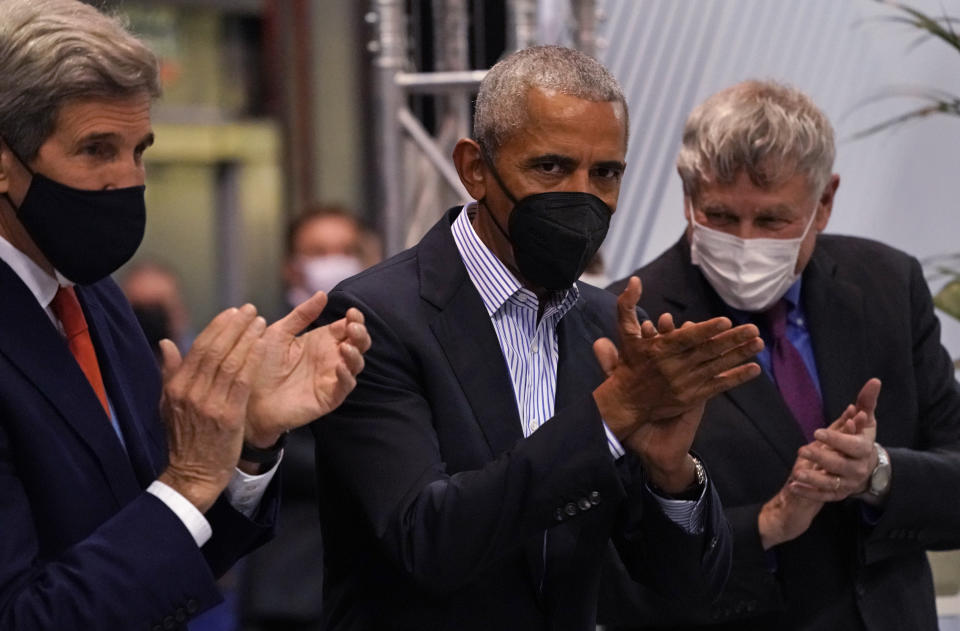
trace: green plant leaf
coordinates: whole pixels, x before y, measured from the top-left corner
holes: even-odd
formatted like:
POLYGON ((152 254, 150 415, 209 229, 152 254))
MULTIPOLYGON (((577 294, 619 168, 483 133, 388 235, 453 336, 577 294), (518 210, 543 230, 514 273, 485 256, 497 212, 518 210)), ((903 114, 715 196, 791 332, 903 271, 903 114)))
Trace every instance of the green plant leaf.
POLYGON ((946 284, 934 297, 934 303, 936 307, 955 318, 960 320, 960 280, 953 280, 946 284))

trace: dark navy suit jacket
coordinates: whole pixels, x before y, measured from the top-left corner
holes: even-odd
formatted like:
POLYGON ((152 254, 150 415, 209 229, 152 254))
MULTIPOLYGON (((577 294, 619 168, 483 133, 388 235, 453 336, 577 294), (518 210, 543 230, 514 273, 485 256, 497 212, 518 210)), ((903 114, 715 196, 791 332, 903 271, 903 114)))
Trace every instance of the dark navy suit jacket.
POLYGON ((339 318, 350 305, 363 311, 373 341, 357 385, 344 404, 313 427, 317 440, 318 481, 326 565, 324 614, 330 629, 592 630, 594 626, 601 561, 613 540, 637 578, 671 592, 716 592, 727 572, 730 535, 715 495, 707 494, 704 533, 691 536, 669 521, 645 487, 644 472, 632 454, 614 462, 591 391, 605 378, 592 352, 592 342, 601 336, 616 337, 615 296, 583 284, 580 299, 560 322, 556 415, 524 439, 509 374, 489 316, 460 258, 449 227, 460 209, 451 209, 415 247, 343 283, 332 292, 324 318, 339 318))
POLYGON ((96 349, 108 393, 125 440, 124 447, 63 339, 29 290, 6 264, 0 261, 0 630, 32 630, 181 628, 186 619, 221 600, 214 582, 244 551, 268 537, 277 494, 269 490, 256 516, 268 523, 254 523, 232 509, 222 497, 207 514, 215 535, 201 551, 177 516, 157 498, 143 491, 166 466, 166 439, 158 411, 161 381, 153 356, 123 295, 110 279, 77 289, 96 349))
MULTIPOLYGON (((804 437, 773 382, 764 375, 709 401, 693 448, 708 461, 734 533, 734 566, 722 598, 678 605, 632 586, 614 567, 601 604, 603 621, 627 628, 766 630, 803 630, 936 631, 933 582, 924 549, 960 547, 960 393, 951 360, 940 342, 940 329, 919 263, 913 257, 876 242, 850 237, 819 235, 813 256, 804 271, 801 296, 814 351, 828 421, 837 418, 871 376, 883 382, 877 409, 877 441, 887 449, 892 461, 892 485, 884 510, 878 514, 865 513, 862 503, 854 499, 825 505, 806 533, 765 555, 760 544, 756 518, 763 504, 776 494, 788 477, 804 437)), ((678 324, 728 314, 723 303, 691 261, 687 241, 683 239, 637 273, 643 282, 642 306, 651 314, 672 313, 678 324)), ((610 286, 617 291, 626 281, 610 286)))

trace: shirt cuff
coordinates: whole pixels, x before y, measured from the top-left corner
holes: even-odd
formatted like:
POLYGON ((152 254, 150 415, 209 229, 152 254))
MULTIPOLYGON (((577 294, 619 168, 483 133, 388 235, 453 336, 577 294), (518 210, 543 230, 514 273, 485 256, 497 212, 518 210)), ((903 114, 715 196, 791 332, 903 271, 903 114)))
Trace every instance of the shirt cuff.
POLYGON ((188 500, 178 492, 168 485, 158 480, 154 480, 145 491, 155 496, 168 506, 181 521, 190 533, 198 547, 202 547, 212 536, 212 528, 202 513, 188 500))
POLYGON ((253 516, 265 492, 276 472, 282 459, 283 451, 280 456, 270 470, 260 474, 252 475, 244 472, 239 469, 235 469, 234 473, 225 490, 226 498, 232 507, 249 519, 253 516))
POLYGON ((609 450, 614 459, 617 460, 625 455, 625 450, 604 420, 603 425, 607 440, 609 450))
POLYGON ((680 500, 665 498, 654 492, 648 485, 647 489, 658 503, 666 516, 688 534, 701 534, 704 529, 704 521, 705 499, 709 483, 707 479, 700 497, 696 501, 690 500, 680 500))

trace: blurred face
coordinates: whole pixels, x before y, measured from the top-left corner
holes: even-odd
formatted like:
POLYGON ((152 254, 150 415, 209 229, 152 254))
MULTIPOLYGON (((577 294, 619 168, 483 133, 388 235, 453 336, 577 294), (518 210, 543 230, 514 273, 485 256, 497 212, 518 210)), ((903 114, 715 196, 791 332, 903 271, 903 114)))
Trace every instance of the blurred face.
MULTIPOLYGON (((143 153, 154 142, 150 114, 151 98, 145 95, 124 99, 81 99, 69 102, 61 108, 54 131, 41 146, 37 155, 28 165, 32 170, 69 187, 87 190, 115 189, 143 185, 145 180, 143 153)), ((0 194, 6 193, 18 207, 22 202, 30 185, 31 175, 4 143, 0 156, 0 194)), ((0 234, 47 269, 51 267, 19 224, 6 198, 0 195, 0 234)))
POLYGON ((293 245, 294 255, 300 257, 315 257, 335 254, 348 255, 356 255, 358 251, 359 232, 355 223, 347 218, 336 216, 327 216, 314 219, 303 225, 295 236, 293 245))
MULTIPOLYGON (((523 128, 516 131, 499 149, 495 157, 495 166, 508 190, 519 200, 533 194, 555 191, 591 193, 604 201, 611 210, 615 210, 625 164, 626 136, 621 105, 611 102, 596 102, 533 88, 527 94, 528 121, 523 128)), ((471 195, 485 204, 490 213, 480 210, 473 223, 479 236, 503 262, 516 271, 511 245, 491 221, 489 214, 493 214, 502 226, 506 227, 514 205, 497 183, 472 140, 462 140, 458 145, 454 156, 461 178, 471 195)))
POLYGON ((702 225, 743 239, 767 238, 772 239, 795 239, 801 237, 808 223, 813 221, 800 246, 795 272, 800 273, 809 261, 814 249, 817 234, 826 228, 831 212, 834 195, 840 180, 835 174, 820 195, 811 195, 806 175, 797 174, 776 188, 762 189, 753 184, 746 173, 741 171, 731 185, 712 184, 703 187, 696 203, 689 199, 685 210, 688 220, 691 206, 693 210, 693 220, 702 225))

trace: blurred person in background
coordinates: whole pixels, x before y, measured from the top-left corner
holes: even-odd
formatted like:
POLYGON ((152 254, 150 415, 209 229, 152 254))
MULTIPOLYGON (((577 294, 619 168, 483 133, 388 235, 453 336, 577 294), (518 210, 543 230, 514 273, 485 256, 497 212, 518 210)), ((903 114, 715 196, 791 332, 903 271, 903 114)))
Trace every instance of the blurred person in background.
POLYGON ((158 359, 161 357, 159 342, 163 339, 171 339, 183 355, 189 350, 193 337, 190 327, 189 311, 184 300, 179 277, 171 267, 159 261, 150 259, 141 259, 129 265, 122 277, 120 286, 158 359))
MULTIPOLYGON (((765 375, 708 401, 693 448, 708 461, 734 533, 734 565, 725 589, 718 601, 668 601, 634 585, 614 563, 601 602, 601 620, 613 629, 668 629, 935 631, 938 625, 931 572, 925 551, 960 546, 960 395, 952 361, 940 341, 940 328, 919 261, 903 252, 867 239, 822 234, 831 215, 840 178, 832 173, 835 151, 832 126, 822 111, 801 91, 768 81, 747 81, 716 93, 692 111, 685 126, 677 166, 683 184, 687 229, 674 246, 635 273, 644 282, 640 305, 651 312, 672 314, 677 324, 718 316, 757 324, 767 345, 757 358, 765 375)), ((609 287, 616 292, 626 285, 626 278, 609 287)))
POLYGON ((269 328, 252 305, 224 310, 201 332, 184 358, 170 340, 161 341, 162 376, 128 303, 109 275, 131 258, 142 240, 145 224, 143 153, 154 143, 150 107, 160 91, 157 58, 118 21, 77 0, 0 0, 0 313, 0 629, 6 631, 89 629, 181 629, 190 619, 221 600, 214 580, 244 553, 268 539, 279 502, 275 474, 285 432, 334 409, 353 386, 370 341, 358 311, 332 325, 295 337, 325 306, 321 293, 269 328))
MULTIPOLYGON (((282 503, 280 509, 278 530, 274 539, 244 560, 241 583, 240 613, 243 631, 319 631, 322 619, 323 549, 317 506, 314 438, 305 426, 289 433, 281 466, 282 503)), ((293 220, 286 230, 284 277, 289 308, 318 291, 328 292, 341 281, 380 260, 379 239, 348 211, 340 206, 323 205, 309 209, 293 220)))

